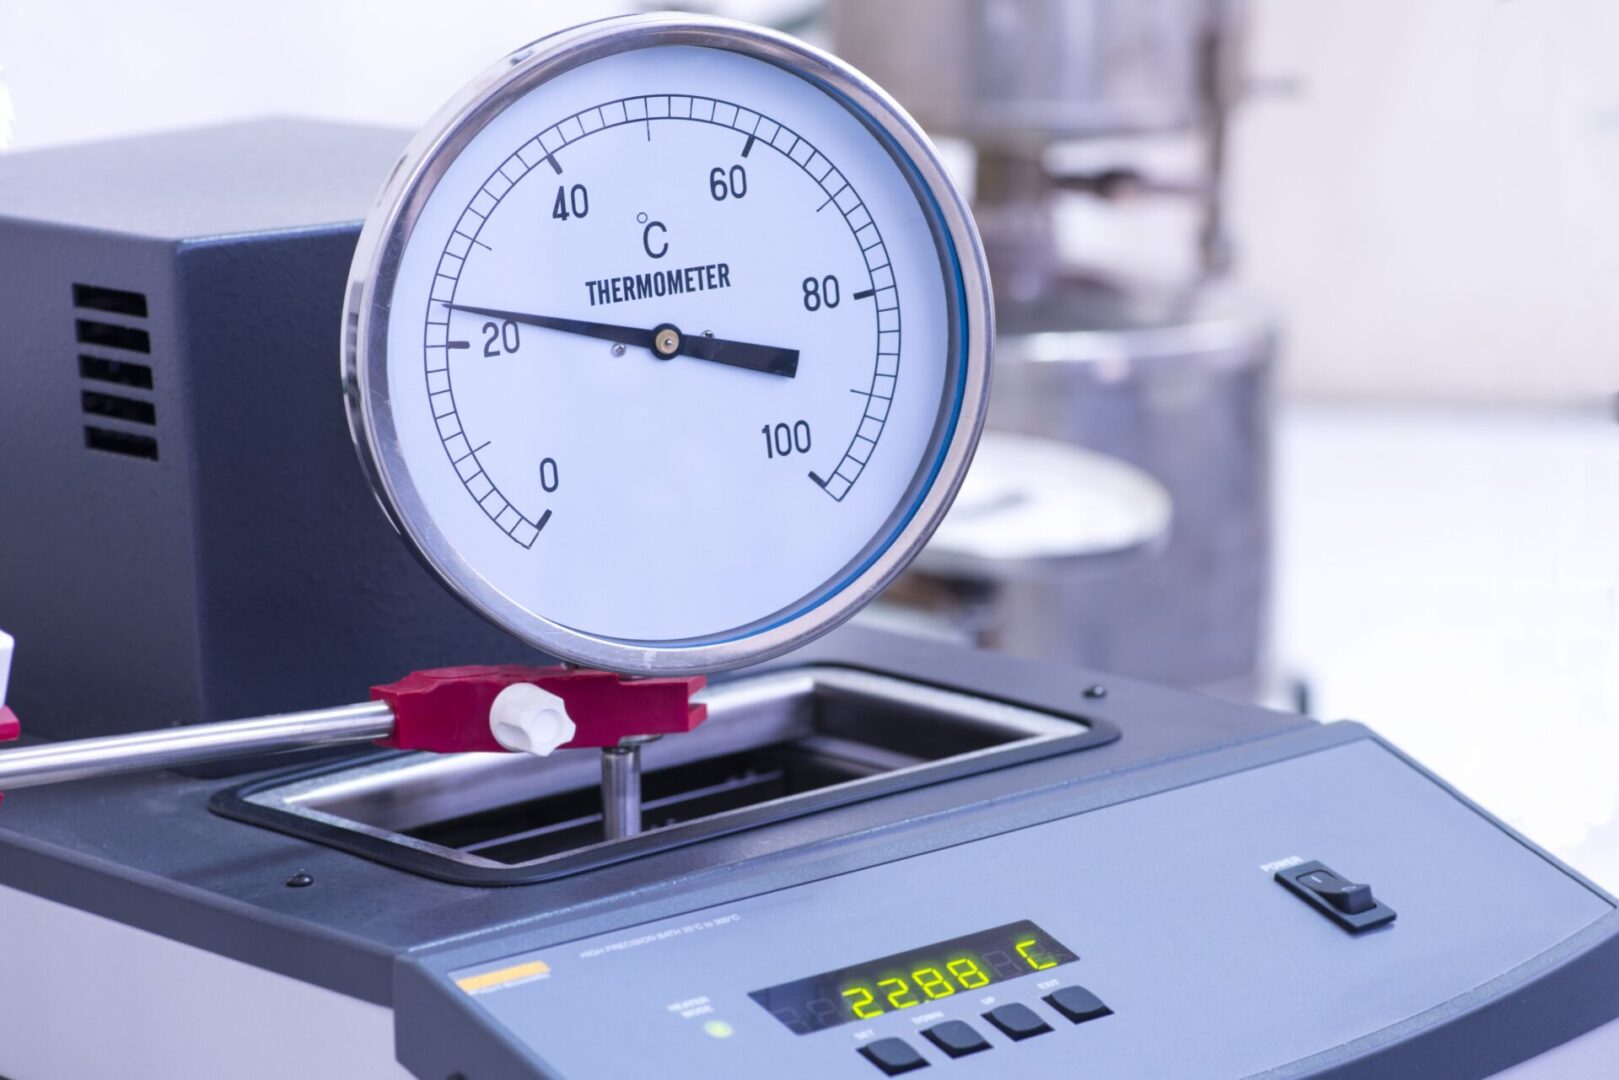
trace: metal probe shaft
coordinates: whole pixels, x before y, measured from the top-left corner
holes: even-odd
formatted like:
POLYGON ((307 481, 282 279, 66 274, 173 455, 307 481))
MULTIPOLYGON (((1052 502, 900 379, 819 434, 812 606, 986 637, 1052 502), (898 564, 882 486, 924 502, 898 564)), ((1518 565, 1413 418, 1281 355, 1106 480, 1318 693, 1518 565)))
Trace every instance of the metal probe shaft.
POLYGON ((642 827, 640 748, 638 741, 604 748, 601 752, 601 791, 604 835, 607 840, 616 840, 640 834, 642 827))
POLYGON ((292 750, 308 747, 372 741, 390 736, 394 728, 394 713, 387 703, 378 701, 338 707, 51 744, 0 751, 0 792, 49 784, 136 771, 169 769, 231 757, 292 750))

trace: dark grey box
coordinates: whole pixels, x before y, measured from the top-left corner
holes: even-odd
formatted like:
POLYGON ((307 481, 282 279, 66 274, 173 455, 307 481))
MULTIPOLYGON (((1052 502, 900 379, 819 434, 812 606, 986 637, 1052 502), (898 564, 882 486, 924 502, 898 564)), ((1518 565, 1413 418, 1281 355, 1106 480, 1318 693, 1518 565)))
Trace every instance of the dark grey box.
POLYGON ((402 132, 327 123, 271 120, 0 157, 0 626, 18 637, 10 701, 32 734, 82 736, 364 700, 368 686, 425 666, 523 659, 535 654, 462 608, 417 564, 391 530, 364 482, 347 434, 338 371, 342 293, 360 222, 406 143, 402 132))

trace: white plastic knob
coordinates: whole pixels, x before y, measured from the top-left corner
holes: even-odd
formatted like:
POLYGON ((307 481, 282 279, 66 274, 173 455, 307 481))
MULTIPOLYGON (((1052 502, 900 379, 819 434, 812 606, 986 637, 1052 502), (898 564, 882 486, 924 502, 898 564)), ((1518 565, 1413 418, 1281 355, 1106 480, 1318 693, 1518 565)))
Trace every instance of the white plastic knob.
POLYGON ((508 750, 545 756, 572 739, 576 732, 576 726, 569 716, 562 698, 532 683, 517 683, 503 689, 492 703, 490 714, 490 729, 495 740, 508 750))

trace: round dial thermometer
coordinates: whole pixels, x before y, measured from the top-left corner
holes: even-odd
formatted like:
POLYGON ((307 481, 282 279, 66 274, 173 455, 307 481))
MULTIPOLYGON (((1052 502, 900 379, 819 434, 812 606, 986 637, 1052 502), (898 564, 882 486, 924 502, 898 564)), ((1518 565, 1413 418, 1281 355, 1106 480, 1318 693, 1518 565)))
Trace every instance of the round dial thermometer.
POLYGON ((947 508, 971 456, 986 402, 992 314, 981 249, 967 209, 920 130, 887 96, 849 67, 788 37, 731 22, 685 16, 637 16, 590 24, 521 49, 469 87, 410 146, 363 230, 348 293, 344 375, 354 437, 384 508, 433 573, 480 613, 539 648, 576 662, 634 674, 707 672, 778 654, 832 627, 876 595, 922 545, 947 508))

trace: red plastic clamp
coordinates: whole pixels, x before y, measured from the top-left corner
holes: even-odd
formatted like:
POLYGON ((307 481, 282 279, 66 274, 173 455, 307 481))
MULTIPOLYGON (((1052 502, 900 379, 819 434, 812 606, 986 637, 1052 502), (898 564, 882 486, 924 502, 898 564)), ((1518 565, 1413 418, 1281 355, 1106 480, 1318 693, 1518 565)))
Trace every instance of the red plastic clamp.
MULTIPOLYGON (((0 743, 12 741, 19 739, 21 735, 21 727, 20 722, 14 713, 8 707, 0 706, 0 743)), ((4 794, 0 792, 0 802, 3 802, 4 794)))
POLYGON ((505 752, 490 731, 490 710, 496 696, 510 685, 529 682, 561 698, 577 730, 565 748, 617 746, 623 738, 689 732, 706 719, 706 705, 692 704, 689 698, 706 684, 704 677, 627 679, 610 672, 588 669, 507 665, 454 667, 414 672, 399 682, 371 688, 371 699, 385 701, 396 715, 393 735, 377 744, 390 748, 442 752, 505 752))

